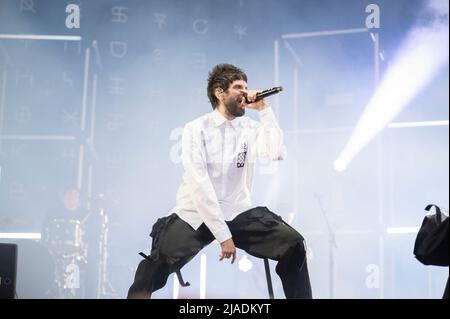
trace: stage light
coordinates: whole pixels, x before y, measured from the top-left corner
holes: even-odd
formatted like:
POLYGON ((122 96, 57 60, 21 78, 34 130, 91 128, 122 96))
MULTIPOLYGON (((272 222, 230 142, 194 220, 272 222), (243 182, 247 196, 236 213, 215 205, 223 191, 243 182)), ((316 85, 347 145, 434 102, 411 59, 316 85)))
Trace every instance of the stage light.
POLYGON ((420 127, 439 126, 446 126, 450 125, 448 120, 443 120, 441 121, 431 121, 411 122, 404 122, 392 123, 388 124, 389 129, 390 128, 396 128, 415 127, 420 127))
POLYGON ((24 34, 0 34, 0 39, 5 40, 46 40, 67 41, 81 41, 82 37, 80 36, 72 36, 50 35, 46 35, 24 34))
POLYGON ((34 239, 38 240, 41 239, 41 233, 0 233, 0 238, 3 239, 34 239))
POLYGON ((200 299, 205 299, 206 295, 206 254, 202 253, 200 259, 200 299))
POLYGON ((339 172, 340 172, 346 169, 347 165, 346 166, 347 162, 342 158, 338 158, 334 163, 334 169, 339 172))
POLYGON ((435 77, 442 68, 448 64, 449 58, 448 3, 443 5, 431 0, 428 4, 429 13, 434 17, 428 26, 415 27, 409 33, 398 51, 379 86, 366 107, 355 128, 348 142, 334 163, 335 170, 343 171, 359 151, 363 148, 412 101, 415 96, 435 77))
POLYGON ((244 255, 239 261, 238 266, 241 271, 246 272, 252 269, 253 265, 253 264, 247 257, 247 255, 244 255))
POLYGON ((177 277, 175 273, 173 275, 173 299, 178 299, 179 293, 179 282, 177 277))
POLYGON ((385 231, 389 234, 404 234, 413 233, 417 233, 420 227, 388 227, 385 231))

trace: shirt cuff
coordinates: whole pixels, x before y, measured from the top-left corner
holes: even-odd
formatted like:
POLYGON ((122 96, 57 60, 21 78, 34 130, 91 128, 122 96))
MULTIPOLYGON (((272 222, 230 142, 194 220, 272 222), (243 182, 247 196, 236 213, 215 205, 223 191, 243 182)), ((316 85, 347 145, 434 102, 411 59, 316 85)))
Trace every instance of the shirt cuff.
POLYGON ((225 228, 220 230, 213 233, 214 237, 218 240, 219 243, 221 243, 231 238, 232 238, 231 232, 230 231, 228 227, 225 228))
POLYGON ((258 111, 258 114, 262 124, 272 124, 277 127, 278 125, 272 108, 268 106, 265 109, 258 111))

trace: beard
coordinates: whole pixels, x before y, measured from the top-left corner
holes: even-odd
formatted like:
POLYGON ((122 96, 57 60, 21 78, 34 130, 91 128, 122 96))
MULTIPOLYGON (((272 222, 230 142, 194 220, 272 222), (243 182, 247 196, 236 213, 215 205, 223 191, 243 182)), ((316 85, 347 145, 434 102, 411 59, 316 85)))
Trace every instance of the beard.
POLYGON ((235 117, 240 117, 244 115, 245 113, 245 107, 242 106, 245 105, 241 103, 242 99, 242 97, 241 97, 237 99, 229 99, 224 101, 224 105, 229 114, 235 117))

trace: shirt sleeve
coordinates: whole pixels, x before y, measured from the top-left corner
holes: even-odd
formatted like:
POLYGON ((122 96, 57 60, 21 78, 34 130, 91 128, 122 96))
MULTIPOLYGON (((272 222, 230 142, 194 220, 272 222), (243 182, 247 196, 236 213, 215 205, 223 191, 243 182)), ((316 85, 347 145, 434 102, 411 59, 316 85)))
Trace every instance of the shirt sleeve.
POLYGON ((272 109, 270 107, 266 107, 266 108, 258 112, 260 119, 260 124, 257 129, 257 138, 256 142, 257 148, 257 157, 261 159, 278 160, 282 160, 286 158, 286 148, 284 144, 283 137, 283 132, 280 128, 278 124, 272 109))
POLYGON ((181 158, 188 184, 191 190, 191 198, 196 208, 202 219, 217 240, 221 243, 232 237, 231 233, 225 220, 218 202, 217 196, 214 189, 208 173, 204 145, 204 141, 202 137, 202 132, 200 128, 195 127, 193 123, 189 123, 184 127, 182 138, 182 150, 181 158))

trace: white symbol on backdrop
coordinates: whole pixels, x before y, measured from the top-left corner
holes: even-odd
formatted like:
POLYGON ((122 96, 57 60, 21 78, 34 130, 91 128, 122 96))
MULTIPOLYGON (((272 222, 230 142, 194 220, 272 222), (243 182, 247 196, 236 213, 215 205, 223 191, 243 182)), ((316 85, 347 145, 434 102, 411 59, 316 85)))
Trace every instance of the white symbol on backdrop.
POLYGON ((128 19, 126 12, 128 9, 127 7, 119 6, 115 6, 111 8, 111 13, 112 11, 113 18, 111 21, 115 23, 126 23, 128 19))
POLYGON ((234 28, 234 33, 238 36, 239 40, 242 40, 243 37, 248 35, 247 32, 247 27, 242 26, 238 25, 235 25, 234 28))
POLYGON ((208 25, 207 27, 208 21, 204 19, 196 19, 193 23, 193 29, 196 34, 204 35, 205 34, 208 32, 208 25))
POLYGON ((123 58, 127 53, 127 44, 126 42, 116 41, 111 41, 110 44, 110 51, 112 56, 116 58, 123 58))
POLYGON ((34 8, 34 1, 32 0, 20 0, 20 12, 26 11, 30 11, 34 13, 36 13, 35 9, 34 8))
POLYGON ((166 21, 167 15, 160 13, 154 13, 154 17, 153 22, 157 24, 159 29, 161 29, 166 25, 166 21))

